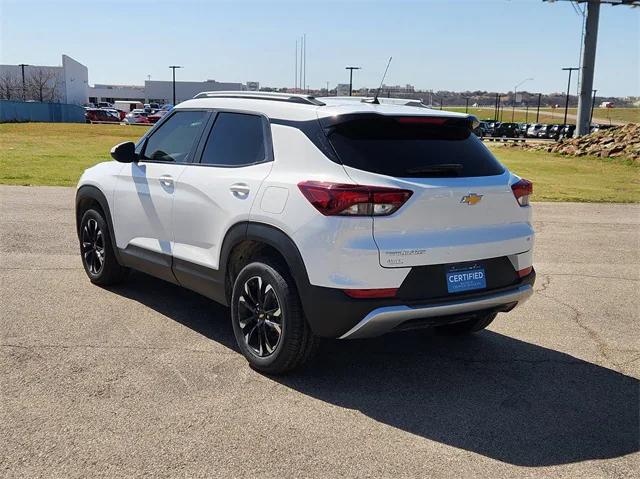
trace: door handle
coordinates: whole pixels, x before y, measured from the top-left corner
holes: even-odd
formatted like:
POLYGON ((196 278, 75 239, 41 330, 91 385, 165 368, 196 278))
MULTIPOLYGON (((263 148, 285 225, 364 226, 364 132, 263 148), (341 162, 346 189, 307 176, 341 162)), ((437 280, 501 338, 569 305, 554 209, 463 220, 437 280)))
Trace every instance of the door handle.
POLYGON ((240 198, 245 198, 249 195, 250 191, 250 188, 248 184, 244 183, 236 183, 232 185, 229 188, 233 195, 240 198))
POLYGON ((160 177, 159 180, 161 184, 167 187, 169 187, 173 186, 174 182, 173 178, 171 176, 167 175, 164 175, 160 177))

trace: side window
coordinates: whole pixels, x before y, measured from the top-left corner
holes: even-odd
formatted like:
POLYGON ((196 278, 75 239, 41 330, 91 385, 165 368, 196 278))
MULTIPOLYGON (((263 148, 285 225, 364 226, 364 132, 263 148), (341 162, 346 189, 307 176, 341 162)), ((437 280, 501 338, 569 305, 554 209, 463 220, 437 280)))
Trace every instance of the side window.
POLYGON ((249 114, 220 112, 217 117, 208 137, 201 159, 202 164, 226 166, 243 166, 263 162, 267 157, 265 134, 266 121, 263 117, 249 114))
POLYGON ((143 156, 143 160, 163 161, 170 162, 184 162, 186 161, 194 143, 199 137, 203 129, 207 119, 208 111, 177 111, 149 137, 144 148, 143 156))

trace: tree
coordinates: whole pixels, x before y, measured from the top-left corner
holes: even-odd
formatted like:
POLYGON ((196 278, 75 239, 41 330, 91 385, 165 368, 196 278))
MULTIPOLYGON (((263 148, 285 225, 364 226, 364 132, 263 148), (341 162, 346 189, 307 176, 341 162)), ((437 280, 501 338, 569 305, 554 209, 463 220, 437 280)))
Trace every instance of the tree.
POLYGON ((58 77, 53 70, 46 68, 32 68, 27 83, 27 97, 42 102, 49 102, 57 100, 59 98, 58 87, 58 77))
POLYGON ((10 100, 13 98, 19 98, 20 96, 21 84, 20 86, 17 77, 7 70, 0 73, 0 99, 10 100))

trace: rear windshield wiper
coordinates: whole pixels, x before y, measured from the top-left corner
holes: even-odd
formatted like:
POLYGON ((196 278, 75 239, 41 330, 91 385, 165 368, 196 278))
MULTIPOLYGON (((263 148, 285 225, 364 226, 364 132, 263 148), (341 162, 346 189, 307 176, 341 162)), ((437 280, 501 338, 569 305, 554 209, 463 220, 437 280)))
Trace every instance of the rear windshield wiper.
POLYGON ((406 172, 412 174, 431 174, 439 176, 443 176, 449 174, 453 174, 457 177, 463 168, 463 164, 452 163, 448 164, 444 163, 442 164, 436 164, 427 166, 411 168, 407 169, 406 172))

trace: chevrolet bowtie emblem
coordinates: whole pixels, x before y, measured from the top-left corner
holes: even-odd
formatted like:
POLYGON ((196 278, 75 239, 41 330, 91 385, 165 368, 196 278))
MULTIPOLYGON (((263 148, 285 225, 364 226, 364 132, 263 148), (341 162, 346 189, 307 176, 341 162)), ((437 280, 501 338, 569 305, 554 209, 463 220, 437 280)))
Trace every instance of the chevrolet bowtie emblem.
POLYGON ((483 196, 484 195, 479 195, 475 193, 470 193, 467 195, 463 196, 460 202, 461 203, 465 203, 471 206, 476 204, 480 202, 483 196))

